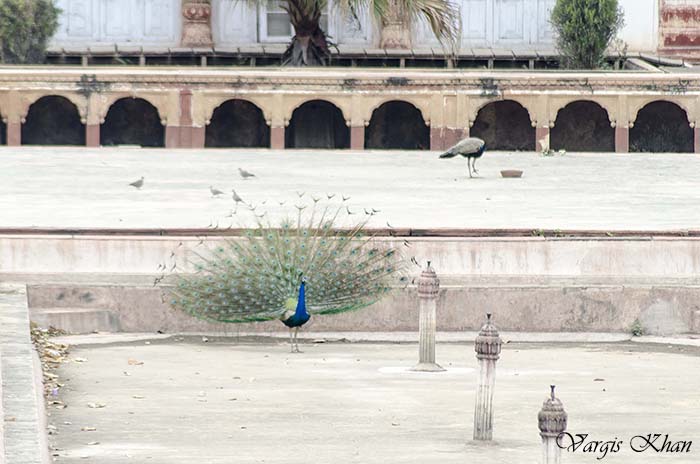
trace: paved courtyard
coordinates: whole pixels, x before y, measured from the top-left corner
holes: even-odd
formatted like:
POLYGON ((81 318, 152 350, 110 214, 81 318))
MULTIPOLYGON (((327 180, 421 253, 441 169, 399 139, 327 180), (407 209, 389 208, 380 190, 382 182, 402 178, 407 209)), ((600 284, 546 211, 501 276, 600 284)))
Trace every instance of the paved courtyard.
POLYGON ((538 463, 541 455, 536 416, 553 382, 569 414, 569 431, 590 434, 590 440, 624 440, 621 451, 599 462, 599 454, 566 453, 564 463, 697 463, 700 450, 700 368, 698 348, 629 343, 585 345, 507 343, 498 366, 495 402, 495 444, 485 445, 471 441, 477 363, 471 344, 439 344, 438 359, 448 370, 438 375, 406 371, 417 360, 416 344, 379 344, 331 343, 303 345, 304 354, 290 355, 286 343, 238 343, 233 339, 203 341, 197 338, 76 347, 72 349, 72 359, 57 372, 65 385, 57 399, 68 406, 62 410, 51 404, 49 421, 56 433, 50 437, 57 463, 151 463, 155 464, 204 463, 392 463, 538 463), (674 440, 695 440, 689 454, 664 456, 651 452, 633 453, 628 444, 633 435, 668 434, 674 440))
POLYGON ((363 208, 380 210, 369 225, 422 228, 487 228, 633 230, 700 229, 700 156, 689 154, 571 154, 543 157, 534 153, 487 153, 477 164, 481 177, 469 180, 465 160, 440 160, 432 152, 364 152, 237 150, 152 150, 129 148, 90 149, 80 148, 4 148, 0 150, 3 165, 0 174, 0 227, 171 228, 185 227, 204 228, 218 222, 221 228, 249 223, 253 216, 241 207, 234 218, 225 218, 233 208, 230 191, 233 187, 244 200, 257 206, 255 215, 267 211, 270 217, 296 211, 292 205, 312 202, 312 196, 327 202, 326 192, 351 197, 346 203, 352 212, 364 217, 363 208), (500 176, 501 169, 524 169, 523 179, 505 179, 500 176), (257 178, 243 181, 238 173, 239 166, 256 174, 257 178), (139 191, 127 184, 145 176, 145 186, 139 191), (211 198, 209 185, 226 192, 223 198, 211 198))

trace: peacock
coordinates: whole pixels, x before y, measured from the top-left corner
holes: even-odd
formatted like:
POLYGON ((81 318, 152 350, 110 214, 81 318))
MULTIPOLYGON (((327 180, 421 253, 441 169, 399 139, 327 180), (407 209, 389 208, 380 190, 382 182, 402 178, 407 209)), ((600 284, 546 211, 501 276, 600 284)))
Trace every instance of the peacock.
POLYGON ((339 313, 366 307, 379 300, 395 287, 406 281, 404 260, 399 250, 372 237, 365 237, 363 233, 367 220, 356 222, 349 227, 337 228, 340 217, 346 209, 327 207, 319 210, 315 208, 304 214, 300 207, 295 219, 286 218, 275 226, 257 217, 255 227, 245 229, 242 237, 228 240, 204 254, 195 254, 193 274, 178 274, 173 291, 172 305, 196 317, 213 322, 240 323, 278 319, 289 328, 292 353, 299 352, 298 331, 312 316, 339 313))
POLYGON ((442 154, 440 156, 441 159, 452 158, 460 155, 467 158, 468 169, 470 178, 472 177, 472 169, 475 174, 479 174, 475 167, 476 160, 482 156, 486 149, 486 145, 483 140, 475 137, 469 137, 462 140, 442 154))

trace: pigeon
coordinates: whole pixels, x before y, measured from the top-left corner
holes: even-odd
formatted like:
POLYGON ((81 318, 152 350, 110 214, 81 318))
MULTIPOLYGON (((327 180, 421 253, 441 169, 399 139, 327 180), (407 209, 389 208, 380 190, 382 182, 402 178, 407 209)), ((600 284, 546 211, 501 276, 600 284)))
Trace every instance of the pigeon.
POLYGON ((472 177, 472 169, 475 174, 479 174, 475 167, 476 159, 480 158, 486 150, 485 142, 481 139, 473 137, 469 137, 462 140, 452 147, 447 151, 439 156, 441 159, 452 158, 458 156, 466 157, 468 162, 469 176, 472 177))
POLYGON ((240 174, 242 178, 246 180, 251 177, 256 177, 255 175, 241 168, 238 168, 240 174))
POLYGON ((210 186, 210 191, 213 197, 216 197, 225 193, 217 189, 212 186, 210 186))
POLYGON ((232 198, 235 202, 236 204, 240 203, 244 203, 243 199, 236 193, 235 189, 232 189, 232 198))
POLYGON ((134 187, 138 189, 141 189, 144 184, 144 178, 143 175, 140 179, 129 184, 129 185, 134 187))

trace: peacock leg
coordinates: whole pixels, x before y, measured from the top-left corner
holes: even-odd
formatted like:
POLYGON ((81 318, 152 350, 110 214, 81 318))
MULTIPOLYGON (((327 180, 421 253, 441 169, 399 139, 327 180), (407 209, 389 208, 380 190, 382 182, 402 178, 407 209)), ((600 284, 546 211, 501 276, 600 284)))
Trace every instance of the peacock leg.
POLYGON ((290 336, 290 342, 291 352, 294 353, 294 343, 293 334, 293 330, 290 326, 289 332, 290 336))
POLYGON ((296 327, 295 329, 294 336, 296 351, 296 353, 301 353, 298 343, 298 335, 299 327, 296 327))
POLYGON ((472 166, 474 174, 478 174, 478 170, 477 172, 475 165, 477 158, 474 158, 472 162, 472 166))
POLYGON ((471 178, 473 177, 472 174, 470 160, 471 162, 470 158, 467 158, 467 162, 469 174, 470 179, 471 178))

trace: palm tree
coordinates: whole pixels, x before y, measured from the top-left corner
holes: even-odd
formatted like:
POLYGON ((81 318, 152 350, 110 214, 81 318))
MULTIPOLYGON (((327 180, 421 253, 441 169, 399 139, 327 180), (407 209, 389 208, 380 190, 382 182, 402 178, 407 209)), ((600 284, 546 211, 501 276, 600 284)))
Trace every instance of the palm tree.
MULTIPOLYGON (((339 14, 350 15, 357 19, 357 12, 366 10, 370 12, 378 22, 382 23, 394 16, 398 15, 411 24, 423 18, 428 23, 437 38, 446 50, 453 51, 460 32, 459 11, 450 0, 336 0, 333 5, 339 14)), ((288 13, 295 34, 283 56, 283 64, 294 66, 319 66, 328 65, 330 61, 332 44, 321 26, 321 17, 328 7, 328 0, 281 0, 281 8, 288 13)))

